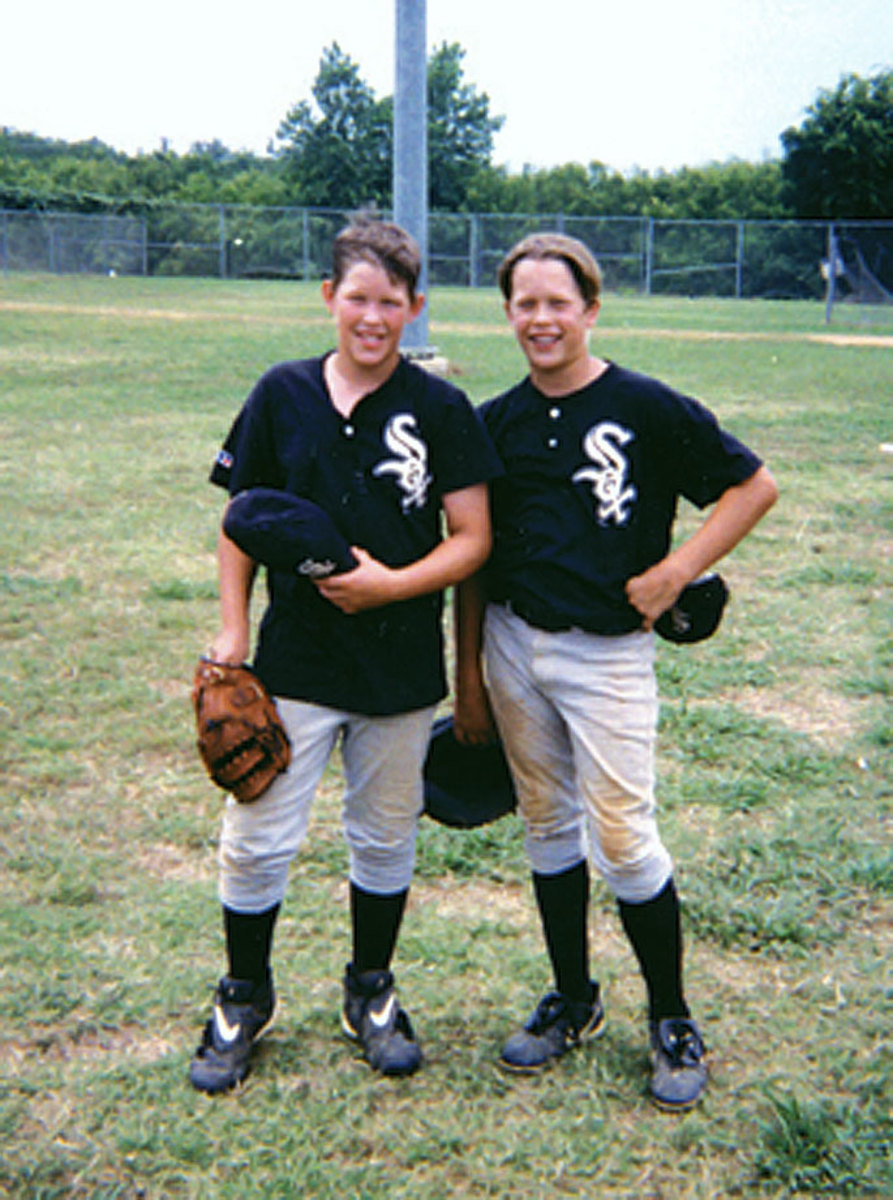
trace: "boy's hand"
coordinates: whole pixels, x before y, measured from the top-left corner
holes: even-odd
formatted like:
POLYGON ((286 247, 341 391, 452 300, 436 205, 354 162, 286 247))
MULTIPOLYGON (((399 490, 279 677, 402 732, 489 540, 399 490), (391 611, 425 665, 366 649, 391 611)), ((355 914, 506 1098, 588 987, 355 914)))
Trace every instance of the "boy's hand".
POLYGON ((457 741, 462 745, 483 746, 492 743, 496 738, 496 727, 486 690, 482 682, 472 684, 467 679, 458 685, 454 708, 454 731, 457 741))
POLYGON ((207 652, 207 657, 214 662, 223 664, 240 665, 248 660, 250 649, 250 638, 248 634, 234 631, 222 630, 215 638, 207 652))
POLYGON ((400 598, 397 594, 396 572, 371 556, 367 551, 357 547, 350 547, 359 565, 350 571, 330 576, 314 582, 320 593, 343 612, 352 614, 383 605, 400 598))
POLYGON ((666 558, 638 576, 631 578, 626 585, 626 594, 631 604, 643 617, 643 630, 652 630, 655 621, 674 604, 688 580, 680 576, 666 558))

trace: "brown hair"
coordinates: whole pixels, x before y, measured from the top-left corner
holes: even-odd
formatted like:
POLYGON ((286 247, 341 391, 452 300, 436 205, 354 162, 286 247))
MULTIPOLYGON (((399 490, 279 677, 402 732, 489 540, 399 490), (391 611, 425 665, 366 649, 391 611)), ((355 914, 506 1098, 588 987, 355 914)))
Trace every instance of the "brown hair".
POLYGON ((365 215, 356 218, 338 234, 334 242, 331 281, 336 290, 351 268, 359 262, 366 262, 383 268, 393 283, 401 283, 406 286, 410 300, 414 302, 422 264, 418 245, 406 231, 396 224, 365 215))
POLYGON ((602 274, 598 262, 582 242, 562 234, 545 233, 531 235, 521 240, 509 251, 498 268, 497 279, 501 292, 507 301, 511 299, 514 269, 522 259, 545 260, 556 260, 564 262, 572 274, 587 308, 599 299, 602 283, 602 274))

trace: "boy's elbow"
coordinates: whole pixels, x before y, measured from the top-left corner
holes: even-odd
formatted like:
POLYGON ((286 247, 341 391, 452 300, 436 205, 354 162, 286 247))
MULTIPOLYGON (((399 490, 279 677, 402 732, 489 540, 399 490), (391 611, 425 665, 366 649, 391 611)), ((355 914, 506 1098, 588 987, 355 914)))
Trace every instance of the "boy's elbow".
POLYGON ((491 533, 487 532, 476 539, 473 549, 470 556, 470 569, 468 573, 471 576, 475 575, 487 562, 491 554, 493 541, 491 533))
POLYGON ((753 480, 759 488, 760 514, 763 515, 771 509, 777 501, 779 496, 778 486, 773 476, 766 467, 762 465, 753 480))

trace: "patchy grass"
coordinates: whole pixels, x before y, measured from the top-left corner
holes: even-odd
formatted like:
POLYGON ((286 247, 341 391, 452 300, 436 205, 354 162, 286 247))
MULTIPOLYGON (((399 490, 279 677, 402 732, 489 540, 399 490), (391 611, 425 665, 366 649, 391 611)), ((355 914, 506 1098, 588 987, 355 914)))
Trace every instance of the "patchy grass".
MULTIPOLYGON (((516 817, 468 834, 423 824, 416 881, 398 954, 399 984, 426 1047, 426 1068, 409 1082, 375 1079, 338 1032, 340 984, 349 938, 338 766, 328 771, 277 932, 275 964, 283 1011, 241 1092, 213 1101, 190 1090, 185 1073, 223 958, 214 866, 220 801, 194 754, 189 692, 193 663, 217 625, 214 547, 221 498, 205 482, 216 447, 257 374, 274 360, 322 351, 331 336, 315 287, 297 284, 6 276, 0 283, 0 492, 0 609, 3 833, 0 837, 3 994, 0 1195, 25 1198, 494 1198, 533 1200, 554 1196, 692 1200, 714 1197, 879 1196, 890 1192, 889 1003, 884 974, 890 960, 890 456, 884 453, 893 365, 884 321, 829 342, 820 305, 607 299, 596 335, 602 353, 698 394, 767 458, 782 487, 780 505, 724 566, 733 598, 720 636, 698 648, 660 648, 662 828, 677 860, 688 935, 688 989, 710 1046, 711 1084, 702 1107, 681 1119, 658 1114, 648 1103, 643 989, 607 892, 595 888, 591 949, 609 1008, 606 1035, 540 1079, 516 1082, 494 1069, 499 1044, 549 982, 516 817)), ((476 401, 508 385, 521 371, 495 292, 443 291, 433 297, 431 335, 476 401)))

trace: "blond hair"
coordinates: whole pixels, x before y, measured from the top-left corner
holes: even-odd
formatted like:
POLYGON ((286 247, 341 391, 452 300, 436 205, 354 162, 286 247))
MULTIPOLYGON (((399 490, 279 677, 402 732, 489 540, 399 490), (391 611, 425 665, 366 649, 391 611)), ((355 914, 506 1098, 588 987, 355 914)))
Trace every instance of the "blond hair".
POLYGON ((541 233, 527 236, 515 245, 507 254, 498 268, 497 279, 501 291, 506 301, 511 300, 514 268, 524 259, 540 260, 557 260, 565 263, 572 275, 587 307, 599 300, 602 284, 602 274, 598 262, 583 243, 566 235, 551 233, 541 233))

